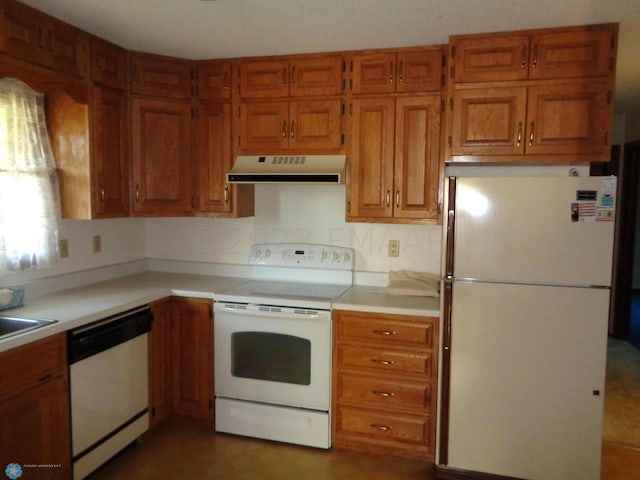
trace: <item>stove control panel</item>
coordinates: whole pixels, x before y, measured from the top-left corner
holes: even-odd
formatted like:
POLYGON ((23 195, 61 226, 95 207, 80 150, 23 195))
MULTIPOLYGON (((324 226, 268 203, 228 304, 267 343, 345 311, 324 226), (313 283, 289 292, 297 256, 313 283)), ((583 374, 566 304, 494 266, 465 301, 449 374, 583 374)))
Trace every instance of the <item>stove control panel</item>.
POLYGON ((354 253, 352 248, 327 245, 294 243, 281 243, 277 244, 256 244, 251 248, 250 257, 250 265, 263 265, 283 267, 292 266, 312 268, 326 268, 346 270, 353 270, 354 253))

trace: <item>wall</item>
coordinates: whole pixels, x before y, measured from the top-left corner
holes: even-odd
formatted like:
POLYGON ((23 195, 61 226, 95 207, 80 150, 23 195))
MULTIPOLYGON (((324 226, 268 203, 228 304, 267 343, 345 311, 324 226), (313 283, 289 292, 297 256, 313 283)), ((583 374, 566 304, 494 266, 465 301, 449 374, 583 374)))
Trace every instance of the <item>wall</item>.
MULTIPOLYGON (((41 271, 11 272, 0 276, 0 286, 16 286, 40 282, 50 278, 75 272, 86 271, 107 266, 115 266, 145 258, 145 219, 117 219, 86 221, 72 220, 64 220, 60 221, 59 238, 68 240, 69 256, 60 260, 58 265, 52 269, 41 271), (102 252, 93 254, 93 246, 92 239, 93 235, 101 235, 102 252)), ((53 282, 59 284, 57 289, 64 287, 64 277, 53 282)))
POLYGON ((244 265, 248 264, 249 248, 253 243, 308 242, 352 247, 355 251, 355 271, 384 272, 406 269, 439 273, 441 226, 346 223, 345 218, 345 186, 311 185, 256 185, 256 218, 238 219, 192 218, 169 218, 147 219, 147 257, 200 262, 232 263, 244 265), (387 256, 389 239, 400 239, 400 257, 392 258, 387 256))

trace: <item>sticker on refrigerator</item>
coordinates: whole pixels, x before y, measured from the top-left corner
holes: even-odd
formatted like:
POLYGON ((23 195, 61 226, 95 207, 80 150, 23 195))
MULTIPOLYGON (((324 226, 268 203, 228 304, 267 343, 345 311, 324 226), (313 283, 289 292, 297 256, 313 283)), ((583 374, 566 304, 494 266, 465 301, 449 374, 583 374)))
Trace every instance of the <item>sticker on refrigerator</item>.
POLYGON ((616 177, 605 177, 602 181, 601 196, 596 211, 596 221, 601 222, 613 222, 615 218, 615 206, 616 201, 615 197, 616 193, 617 181, 616 177))
POLYGON ((574 222, 589 222, 596 221, 596 213, 597 209, 595 201, 579 201, 571 204, 571 220, 574 222))

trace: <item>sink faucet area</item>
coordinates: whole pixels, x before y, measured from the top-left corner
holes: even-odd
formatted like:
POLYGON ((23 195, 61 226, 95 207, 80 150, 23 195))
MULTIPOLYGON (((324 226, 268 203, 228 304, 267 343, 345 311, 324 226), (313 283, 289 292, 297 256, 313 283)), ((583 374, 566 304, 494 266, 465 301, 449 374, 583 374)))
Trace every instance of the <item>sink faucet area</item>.
POLYGON ((22 333, 55 323, 58 320, 52 320, 34 319, 14 317, 4 316, 0 316, 0 340, 3 340, 4 338, 22 333))

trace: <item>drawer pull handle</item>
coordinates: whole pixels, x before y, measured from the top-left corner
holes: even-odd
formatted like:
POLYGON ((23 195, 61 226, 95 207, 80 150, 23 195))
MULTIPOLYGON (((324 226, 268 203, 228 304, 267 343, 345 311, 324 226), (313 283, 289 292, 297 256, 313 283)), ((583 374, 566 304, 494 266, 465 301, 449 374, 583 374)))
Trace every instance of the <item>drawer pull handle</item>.
POLYGON ((388 336, 395 335, 396 333, 395 331, 387 330, 373 330, 373 333, 379 335, 388 336))
POLYGON ((389 360, 385 360, 373 358, 371 361, 377 364, 382 365, 393 365, 394 363, 394 362, 389 360))
POLYGON ((372 389, 371 393, 378 396, 385 397, 385 398, 394 396, 394 394, 393 392, 389 392, 373 390, 372 389))
POLYGON ((393 427, 389 426, 380 424, 376 424, 374 423, 369 425, 371 427, 378 430, 385 431, 391 431, 393 427))

